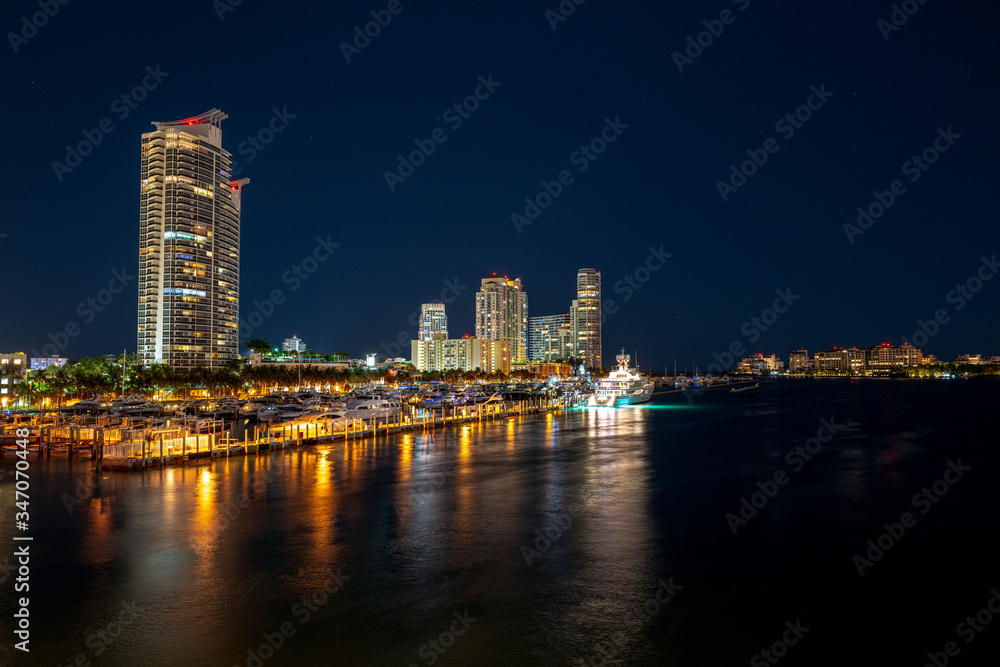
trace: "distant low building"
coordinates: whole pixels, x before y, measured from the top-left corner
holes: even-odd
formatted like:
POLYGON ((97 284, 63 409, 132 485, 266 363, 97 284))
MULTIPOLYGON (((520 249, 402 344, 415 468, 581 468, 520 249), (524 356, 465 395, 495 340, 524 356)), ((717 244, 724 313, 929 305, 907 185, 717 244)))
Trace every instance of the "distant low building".
POLYGON ((784 362, 774 354, 767 356, 760 353, 752 356, 746 357, 737 364, 737 373, 768 373, 781 370, 784 366, 784 362))
POLYGON ((864 357, 864 370, 877 373, 916 367, 922 365, 922 354, 921 350, 910 345, 892 346, 887 343, 878 346, 863 349, 864 357))
POLYGON ((954 363, 957 365, 979 365, 983 363, 981 354, 964 354, 957 357, 954 363))
POLYGON ((512 364, 511 369, 511 374, 519 370, 523 370, 535 376, 542 377, 548 377, 554 375, 560 378, 565 378, 573 376, 573 366, 565 363, 543 362, 532 361, 525 364, 512 364))
POLYGON ((282 350, 286 352, 294 351, 295 352, 303 352, 307 351, 306 345, 302 339, 298 339, 293 333, 293 337, 285 339, 282 344, 282 350))
POLYGON ((809 367, 809 356, 806 349, 799 349, 790 353, 788 367, 789 371, 795 371, 805 369, 809 367))
POLYGON ((864 357, 861 351, 856 348, 845 349, 841 348, 830 348, 832 349, 821 351, 816 353, 815 358, 816 369, 821 372, 830 372, 834 371, 851 372, 859 372, 863 370, 864 366, 864 357))
POLYGON ((349 370, 352 366, 346 362, 329 362, 324 359, 312 359, 304 357, 300 359, 291 357, 263 357, 258 353, 252 352, 249 356, 249 363, 251 367, 255 367, 264 365, 280 367, 287 367, 296 368, 299 366, 311 366, 320 369, 327 369, 331 368, 341 370, 349 370))
POLYGON ((52 357, 44 357, 40 358, 31 358, 30 363, 30 370, 42 370, 51 366, 55 366, 60 367, 64 365, 68 362, 68 358, 52 357))

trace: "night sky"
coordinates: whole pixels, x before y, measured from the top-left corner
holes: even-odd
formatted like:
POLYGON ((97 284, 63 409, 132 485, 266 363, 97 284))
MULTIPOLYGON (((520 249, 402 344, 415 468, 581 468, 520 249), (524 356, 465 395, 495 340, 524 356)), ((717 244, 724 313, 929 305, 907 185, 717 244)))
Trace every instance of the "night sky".
POLYGON ((997 40, 1000 10, 996 3, 907 2, 893 25, 891 2, 769 3, 752 0, 670 3, 588 0, 557 22, 558 0, 530 3, 349 0, 324 4, 185 2, 162 5, 69 1, 36 32, 21 20, 40 11, 37 2, 11 0, 3 8, 4 213, 0 223, 0 351, 55 352, 73 359, 136 348, 137 280, 133 279, 98 313, 87 306, 118 272, 135 277, 138 250, 140 137, 156 121, 176 120, 215 108, 227 112, 222 141, 251 180, 243 199, 241 318, 276 289, 287 299, 252 333, 277 343, 294 333, 320 352, 391 353, 401 333, 409 357, 410 315, 445 292, 451 336, 474 333, 474 295, 483 276, 495 272, 523 278, 533 316, 568 312, 579 267, 601 269, 607 314, 603 337, 605 366, 619 347, 637 351, 642 366, 706 366, 733 344, 786 359, 790 350, 900 343, 937 315, 942 323, 922 349, 947 361, 962 353, 1000 354, 996 333, 1000 280, 976 283, 999 270, 989 260, 999 253, 997 40), (413 173, 390 188, 385 176, 440 127, 446 137, 413 173), (341 46, 388 4, 402 11, 347 62, 341 46), (568 186, 528 225, 511 220, 564 171, 568 186), (317 237, 339 245, 296 290, 291 271, 317 248, 317 237), (55 166, 86 132, 102 141, 69 172, 55 166), (860 234, 845 230, 877 197, 892 204, 860 234), (752 323, 788 289, 792 305, 763 331, 752 323), (278 110, 282 129, 259 151, 244 141, 266 129, 278 110), (753 156, 768 158, 745 181, 731 172, 753 156), (477 93, 483 98, 466 119, 448 109, 477 93), (592 159, 577 151, 603 135, 615 139, 592 159), (939 140, 935 163, 906 164, 939 140), (140 100, 120 101, 145 80, 140 100), (652 249, 671 257, 647 264, 652 249), (969 297, 951 291, 971 280, 969 297))

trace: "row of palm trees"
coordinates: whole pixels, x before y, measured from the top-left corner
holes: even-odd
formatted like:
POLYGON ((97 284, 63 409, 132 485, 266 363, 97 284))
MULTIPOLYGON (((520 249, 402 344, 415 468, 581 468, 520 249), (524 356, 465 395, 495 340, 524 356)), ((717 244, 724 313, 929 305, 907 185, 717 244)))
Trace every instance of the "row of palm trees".
MULTIPOLYGON (((320 368, 310 365, 263 364, 251 367, 242 360, 234 360, 221 367, 179 368, 163 364, 141 365, 137 355, 119 356, 116 361, 106 357, 89 358, 70 364, 28 372, 28 381, 13 385, 12 393, 22 405, 32 406, 44 403, 59 408, 68 400, 102 396, 135 395, 185 398, 195 391, 205 391, 214 396, 236 396, 249 393, 266 393, 282 387, 311 386, 338 391, 362 384, 376 382, 395 384, 410 380, 408 371, 396 369, 348 369, 320 368)), ((488 373, 478 370, 470 371, 424 372, 421 381, 439 380, 453 383, 479 381, 505 381, 509 377, 500 372, 488 373)), ((6 368, 0 366, 0 375, 14 377, 14 371, 6 368)), ((518 371, 513 376, 528 378, 528 374, 518 371)), ((17 378, 23 372, 17 367, 17 378)))

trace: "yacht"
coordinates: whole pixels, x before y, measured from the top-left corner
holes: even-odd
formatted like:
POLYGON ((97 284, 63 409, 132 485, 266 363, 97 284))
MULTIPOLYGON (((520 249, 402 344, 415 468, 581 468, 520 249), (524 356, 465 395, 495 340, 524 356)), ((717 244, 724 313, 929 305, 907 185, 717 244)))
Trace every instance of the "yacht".
POLYGON ((654 384, 651 380, 643 376, 636 370, 629 367, 630 356, 623 351, 616 358, 619 366, 606 378, 600 380, 596 392, 588 400, 588 406, 595 407, 612 407, 644 403, 649 401, 652 395, 654 384))
POLYGON ((351 399, 345 408, 332 410, 329 415, 336 417, 340 416, 349 419, 355 419, 368 420, 373 418, 378 419, 399 416, 402 411, 402 403, 398 398, 389 396, 380 396, 372 394, 351 399))

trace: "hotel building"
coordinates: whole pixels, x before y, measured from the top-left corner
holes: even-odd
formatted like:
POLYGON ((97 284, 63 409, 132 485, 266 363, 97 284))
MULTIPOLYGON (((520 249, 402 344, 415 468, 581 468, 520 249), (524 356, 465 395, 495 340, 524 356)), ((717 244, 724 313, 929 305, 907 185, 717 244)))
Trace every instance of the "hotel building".
POLYGON ((138 325, 138 352, 143 364, 162 363, 180 367, 220 366, 238 356, 241 188, 249 179, 232 180, 230 153, 222 148, 221 121, 229 116, 215 108, 198 116, 175 121, 153 123, 155 130, 142 135, 141 156, 138 325))
POLYGON ((433 340, 437 334, 442 334, 446 339, 448 332, 447 320, 444 303, 429 303, 421 305, 421 311, 418 329, 418 340, 433 340))
POLYGON ((595 269, 583 268, 577 272, 577 298, 572 302, 571 313, 571 321, 573 344, 573 355, 588 368, 602 368, 601 273, 595 269))
POLYGON ((528 298, 523 289, 520 278, 512 279, 494 274, 482 279, 480 291, 476 293, 476 317, 475 334, 477 338, 488 340, 505 340, 510 342, 512 360, 515 364, 527 362, 528 352, 528 298))

